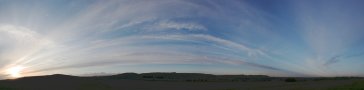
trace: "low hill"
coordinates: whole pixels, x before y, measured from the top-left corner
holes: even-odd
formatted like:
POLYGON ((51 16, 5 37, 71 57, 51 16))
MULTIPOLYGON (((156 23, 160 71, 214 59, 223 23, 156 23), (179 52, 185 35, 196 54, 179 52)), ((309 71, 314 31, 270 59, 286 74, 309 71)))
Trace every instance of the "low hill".
POLYGON ((261 75, 214 75, 210 74, 194 73, 143 73, 139 74, 135 73, 122 73, 124 74, 120 74, 109 76, 98 76, 93 78, 104 79, 111 79, 115 80, 119 79, 130 80, 137 80, 156 81, 178 81, 197 82, 221 82, 240 81, 269 81, 271 78, 269 76, 261 75))

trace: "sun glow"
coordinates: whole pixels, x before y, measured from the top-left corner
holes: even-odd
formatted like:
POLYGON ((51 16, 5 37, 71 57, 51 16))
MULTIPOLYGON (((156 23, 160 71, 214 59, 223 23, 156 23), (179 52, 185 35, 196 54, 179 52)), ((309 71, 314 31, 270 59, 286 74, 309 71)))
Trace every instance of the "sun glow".
POLYGON ((19 66, 14 66, 16 67, 9 68, 7 71, 7 72, 11 77, 16 78, 22 77, 22 74, 21 74, 24 68, 25 67, 19 66))

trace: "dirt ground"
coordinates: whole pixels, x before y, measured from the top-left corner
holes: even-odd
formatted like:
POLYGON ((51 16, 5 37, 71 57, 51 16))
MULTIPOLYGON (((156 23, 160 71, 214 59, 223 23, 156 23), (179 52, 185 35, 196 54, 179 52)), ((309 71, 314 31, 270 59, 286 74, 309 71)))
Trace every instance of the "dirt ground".
MULTIPOLYGON (((289 82, 279 81, 252 82, 183 82, 161 81, 152 81, 130 80, 97 80, 65 79, 60 80, 54 79, 56 80, 41 81, 37 80, 9 81, 4 82, 4 81, 0 82, 0 90, 351 90, 349 89, 336 89, 336 87, 341 87, 347 85, 351 85, 359 80, 334 80, 312 81, 289 82)), ((361 89, 351 89, 354 90, 363 90, 361 89)))

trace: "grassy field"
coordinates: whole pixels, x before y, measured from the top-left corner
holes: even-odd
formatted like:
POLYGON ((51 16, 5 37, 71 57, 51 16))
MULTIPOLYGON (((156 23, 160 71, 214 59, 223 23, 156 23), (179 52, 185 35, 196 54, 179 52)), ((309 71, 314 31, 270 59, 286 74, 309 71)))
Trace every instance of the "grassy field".
MULTIPOLYGON (((264 79, 248 78, 255 80, 239 81, 236 80, 246 80, 246 78, 241 79, 241 77, 248 77, 246 76, 225 76, 212 78, 204 80, 198 79, 190 80, 194 78, 200 74, 192 74, 191 78, 190 78, 186 77, 183 78, 187 80, 179 79, 165 80, 166 77, 161 78, 158 73, 153 75, 157 78, 151 78, 149 74, 137 75, 139 78, 134 77, 135 75, 127 75, 123 74, 121 75, 101 77, 82 77, 62 75, 55 75, 45 76, 29 77, 12 80, 0 80, 0 90, 364 90, 364 80, 361 78, 295 78, 294 80, 290 80, 293 78, 279 78, 271 77, 270 79, 266 77, 260 77, 264 79), (148 77, 143 76, 147 75, 148 77)), ((187 76, 191 74, 166 74, 163 76, 174 75, 170 77, 179 77, 179 75, 187 76)), ((212 75, 200 75, 204 77, 209 77, 212 75)))
POLYGON ((70 90, 364 90, 364 81, 352 80, 331 80, 315 81, 293 82, 270 81, 266 82, 177 82, 155 81, 126 81, 114 80, 116 81, 110 80, 112 81, 91 81, 73 82, 69 82, 70 85, 63 84, 57 83, 60 85, 52 85, 51 81, 47 86, 43 86, 40 84, 35 84, 35 83, 27 85, 15 84, 1 84, 0 90, 57 90, 65 89, 70 90))
POLYGON ((364 90, 364 80, 360 81, 353 82, 352 84, 350 84, 344 85, 336 87, 330 88, 327 90, 364 90))

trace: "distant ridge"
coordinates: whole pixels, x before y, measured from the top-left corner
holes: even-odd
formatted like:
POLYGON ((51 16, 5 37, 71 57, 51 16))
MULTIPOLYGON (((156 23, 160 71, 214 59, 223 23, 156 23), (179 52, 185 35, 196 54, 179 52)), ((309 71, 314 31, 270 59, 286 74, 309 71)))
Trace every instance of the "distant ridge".
MULTIPOLYGON (((194 82, 203 81, 265 81, 278 80, 282 80, 290 77, 272 77, 265 75, 218 75, 199 73, 186 73, 166 72, 160 72, 142 73, 139 74, 130 72, 128 73, 124 73, 111 75, 95 76, 77 76, 61 74, 57 74, 40 76, 35 76, 23 77, 16 79, 0 80, 1 81, 12 81, 33 80, 56 80, 60 79, 64 80, 71 79, 88 79, 95 80, 99 79, 106 80, 104 79, 121 80, 134 80, 155 81, 196 81, 194 82)), ((302 77, 296 77, 298 80, 303 79, 307 80, 308 79, 336 79, 357 78, 361 78, 359 77, 315 77, 311 78, 307 77, 308 78, 302 77)))
MULTIPOLYGON (((8 81, 18 81, 39 80, 56 80, 60 79, 64 80, 73 79, 99 79, 128 80, 135 80, 156 81, 235 81, 256 81, 256 80, 260 81, 264 81, 269 79, 271 77, 264 75, 218 75, 199 73, 185 73, 165 72, 153 72, 151 73, 139 73, 141 74, 135 73, 125 73, 112 75, 104 76, 74 76, 70 75, 58 74, 39 76, 36 76, 24 77, 16 79, 12 79, 8 80, 8 81)), ((7 80, 0 80, 3 81, 7 81, 7 80)))
POLYGON ((126 73, 108 76, 95 76, 96 78, 103 79, 114 79, 133 80, 137 80, 156 81, 179 81, 198 82, 219 81, 261 81, 265 81, 269 79, 270 79, 270 77, 265 75, 215 75, 211 74, 195 73, 185 73, 165 72, 153 72, 151 73, 143 73, 139 74, 135 73, 126 73))

